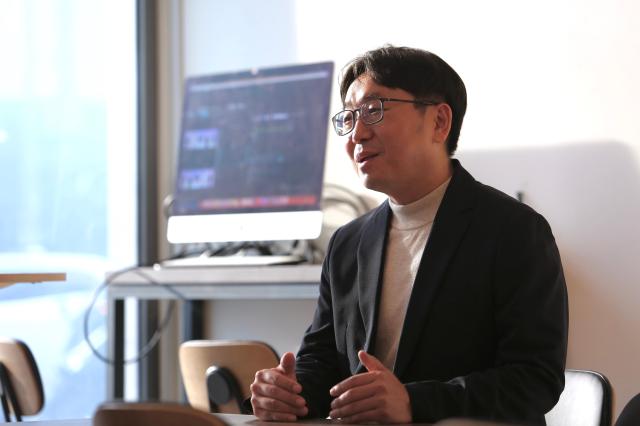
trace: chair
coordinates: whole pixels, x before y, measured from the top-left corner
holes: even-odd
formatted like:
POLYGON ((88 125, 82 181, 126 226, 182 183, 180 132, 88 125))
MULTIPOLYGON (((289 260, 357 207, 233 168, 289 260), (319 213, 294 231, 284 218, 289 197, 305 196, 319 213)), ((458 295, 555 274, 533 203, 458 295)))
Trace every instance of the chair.
POLYGON ((278 356, 272 347, 265 343, 252 341, 206 340, 196 340, 183 343, 180 347, 179 354, 179 361, 183 380, 188 400, 193 407, 207 412, 236 413, 243 413, 242 401, 250 397, 250 385, 254 379, 256 371, 277 366, 279 362, 278 356))
POLYGON ((93 416, 93 426, 138 426, 142 425, 165 426, 181 426, 185 425, 194 426, 224 426, 225 422, 215 416, 190 407, 175 403, 138 403, 112 402, 110 403, 104 403, 99 406, 93 416))
POLYGON ((565 387, 555 407, 544 416, 548 426, 570 426, 574 425, 587 426, 611 426, 612 420, 612 391, 610 381, 602 374, 594 371, 566 369, 565 374, 565 387))
POLYGON ((0 338, 0 395, 5 421, 10 422, 10 413, 13 412, 16 421, 21 421, 23 415, 35 415, 41 410, 44 404, 44 393, 40 376, 34 357, 26 344, 18 340, 0 338))
POLYGON ((640 425, 640 394, 638 394, 630 400, 624 407, 618 418, 615 423, 615 426, 635 426, 640 425))

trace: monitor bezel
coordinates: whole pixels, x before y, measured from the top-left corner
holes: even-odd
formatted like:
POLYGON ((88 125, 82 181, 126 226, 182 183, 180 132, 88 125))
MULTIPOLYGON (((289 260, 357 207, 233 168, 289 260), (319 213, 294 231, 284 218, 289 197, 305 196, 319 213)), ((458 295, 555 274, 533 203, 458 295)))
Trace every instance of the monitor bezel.
MULTIPOLYGON (((249 241, 308 240, 319 238, 322 227, 322 216, 321 201, 325 159, 324 157, 317 203, 306 210, 285 210, 281 208, 276 211, 248 212, 216 212, 204 214, 178 214, 170 212, 167 225, 167 240, 173 244, 230 242, 249 241)), ((185 124, 185 110, 188 101, 187 92, 189 85, 205 82, 213 83, 237 80, 284 76, 311 70, 328 72, 329 91, 327 108, 327 119, 331 104, 334 69, 334 63, 330 61, 260 68, 190 77, 185 80, 185 98, 183 102, 180 142, 181 145, 185 124)), ((181 153, 178 153, 178 160, 176 164, 176 176, 174 189, 177 193, 178 177, 178 166, 181 153)), ((327 139, 331 120, 327 120, 327 139)), ((326 158, 327 152, 326 143, 323 152, 326 158)))

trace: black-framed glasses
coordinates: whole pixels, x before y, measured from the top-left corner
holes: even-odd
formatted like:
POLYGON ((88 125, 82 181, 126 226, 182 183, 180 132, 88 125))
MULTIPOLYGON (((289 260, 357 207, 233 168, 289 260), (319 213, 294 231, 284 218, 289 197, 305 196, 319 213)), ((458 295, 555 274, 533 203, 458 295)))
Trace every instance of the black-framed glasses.
POLYGON ((389 101, 396 102, 412 103, 422 105, 435 105, 439 102, 416 100, 411 100, 391 98, 371 98, 364 101, 356 110, 347 109, 340 111, 332 117, 332 122, 336 133, 340 136, 344 136, 348 134, 354 129, 356 121, 358 118, 368 125, 374 124, 383 120, 384 116, 384 103, 389 101))

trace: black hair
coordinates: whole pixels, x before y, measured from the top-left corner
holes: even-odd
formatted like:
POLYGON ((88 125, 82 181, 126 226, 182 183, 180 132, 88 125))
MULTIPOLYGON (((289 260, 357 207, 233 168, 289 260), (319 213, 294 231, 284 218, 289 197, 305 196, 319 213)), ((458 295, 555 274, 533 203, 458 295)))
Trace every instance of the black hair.
POLYGON ((419 100, 428 100, 448 103, 452 110, 452 118, 451 129, 447 139, 447 150, 450 157, 456 150, 467 103, 466 89, 462 80, 455 70, 437 55, 424 50, 406 47, 398 47, 390 45, 386 45, 380 48, 369 51, 351 61, 343 70, 340 83, 340 94, 343 101, 351 84, 363 74, 367 74, 378 84, 391 88, 398 88, 409 92, 419 100))

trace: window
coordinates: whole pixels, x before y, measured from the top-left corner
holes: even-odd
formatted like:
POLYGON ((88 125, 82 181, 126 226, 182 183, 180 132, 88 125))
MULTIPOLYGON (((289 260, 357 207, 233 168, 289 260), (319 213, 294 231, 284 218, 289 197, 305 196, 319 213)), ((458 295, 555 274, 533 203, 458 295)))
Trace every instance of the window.
MULTIPOLYGON (((29 345, 39 366, 45 390, 45 407, 38 419, 76 418, 89 416, 106 395, 106 366, 93 356, 83 337, 83 316, 95 289, 102 282, 105 272, 136 263, 136 69, 135 2, 116 0, 0 0, 0 137, 0 272, 67 272, 68 282, 15 286, 0 290, 0 335, 20 339, 29 345)), ((103 300, 92 315, 90 330, 92 342, 106 353, 106 304, 103 300)))

